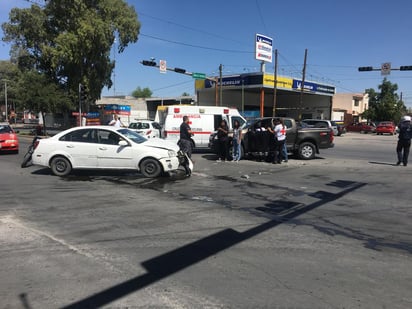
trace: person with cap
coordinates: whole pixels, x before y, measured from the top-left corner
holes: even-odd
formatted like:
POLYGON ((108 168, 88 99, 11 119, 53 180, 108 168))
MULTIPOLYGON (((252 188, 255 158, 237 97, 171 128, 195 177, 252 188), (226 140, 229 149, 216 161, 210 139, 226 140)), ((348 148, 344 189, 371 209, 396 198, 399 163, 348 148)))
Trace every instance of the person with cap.
POLYGON ((396 148, 398 160, 396 165, 400 165, 402 162, 404 166, 407 166, 408 162, 408 158, 410 150, 412 135, 411 116, 403 116, 399 125, 399 132, 397 146, 396 148))

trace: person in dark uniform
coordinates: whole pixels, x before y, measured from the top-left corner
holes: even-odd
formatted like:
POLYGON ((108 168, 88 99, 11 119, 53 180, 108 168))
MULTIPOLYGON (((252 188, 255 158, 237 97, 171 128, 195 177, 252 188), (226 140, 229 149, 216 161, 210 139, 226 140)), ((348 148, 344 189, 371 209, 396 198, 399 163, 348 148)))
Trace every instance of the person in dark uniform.
POLYGON ((408 158, 410 150, 411 144, 412 134, 411 117, 409 116, 403 116, 401 122, 398 127, 399 127, 399 131, 397 147, 396 149, 397 153, 398 161, 396 165, 400 165, 402 162, 404 166, 407 166, 408 162, 408 158))
MULTIPOLYGON (((189 125, 189 117, 187 116, 183 116, 183 121, 181 125, 180 126, 180 138, 178 142, 178 145, 181 151, 183 151, 190 158, 191 158, 192 152, 192 143, 191 138, 193 135, 193 133, 190 126, 189 125)), ((191 174, 191 170, 190 170, 188 162, 184 166, 186 172, 186 176, 190 176, 191 174)))

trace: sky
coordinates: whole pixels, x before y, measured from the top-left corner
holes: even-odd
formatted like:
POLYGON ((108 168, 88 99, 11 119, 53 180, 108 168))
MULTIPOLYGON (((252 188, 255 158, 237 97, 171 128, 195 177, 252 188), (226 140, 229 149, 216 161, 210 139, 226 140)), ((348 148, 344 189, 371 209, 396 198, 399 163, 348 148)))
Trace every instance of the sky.
MULTIPOLYGON (((103 89, 102 95, 129 95, 138 87, 151 89, 154 97, 171 97, 178 96, 185 92, 194 95, 194 78, 169 71, 164 75, 156 68, 144 66, 139 61, 154 59, 158 64, 160 60, 166 61, 168 68, 183 68, 190 72, 204 73, 209 76, 219 76, 219 65, 223 65, 223 75, 258 72, 261 64, 255 58, 255 47, 256 33, 273 38, 273 48, 278 50, 278 75, 302 79, 305 50, 307 50, 306 80, 336 86, 336 93, 361 93, 370 88, 377 90, 384 77, 380 71, 358 72, 358 67, 367 66, 380 69, 383 63, 390 63, 393 69, 412 64, 412 0, 348 0, 344 1, 314 0, 275 1, 271 0, 212 0, 204 1, 182 0, 127 0, 128 4, 135 8, 141 27, 138 41, 119 54, 112 50, 112 57, 117 63, 112 79, 115 85, 110 89, 103 89)), ((398 92, 408 107, 412 107, 412 71, 392 70, 387 78, 398 85, 398 92)), ((0 23, 8 21, 8 13, 12 7, 26 7, 39 0, 0 0, 0 23)), ((9 59, 10 45, 0 42, 0 61, 9 59)), ((274 63, 266 62, 266 72, 274 73, 274 63)))

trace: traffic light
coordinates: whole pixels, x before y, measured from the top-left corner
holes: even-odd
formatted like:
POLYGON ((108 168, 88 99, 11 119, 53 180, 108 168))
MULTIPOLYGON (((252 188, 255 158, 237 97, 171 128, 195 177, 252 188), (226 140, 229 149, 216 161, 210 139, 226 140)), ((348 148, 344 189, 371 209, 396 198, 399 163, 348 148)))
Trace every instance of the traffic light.
POLYGON ((373 69, 373 67, 369 66, 365 67, 360 67, 359 66, 358 71, 372 71, 373 69))
POLYGON ((412 70, 412 66, 400 66, 400 70, 403 71, 408 70, 412 70))
POLYGON ((146 66, 156 66, 156 62, 147 60, 143 60, 141 63, 146 66))
POLYGON ((79 84, 79 93, 81 102, 85 102, 87 100, 88 92, 86 86, 85 86, 81 84, 79 84))
POLYGON ((185 69, 178 68, 174 68, 174 70, 175 72, 184 74, 186 71, 185 69))

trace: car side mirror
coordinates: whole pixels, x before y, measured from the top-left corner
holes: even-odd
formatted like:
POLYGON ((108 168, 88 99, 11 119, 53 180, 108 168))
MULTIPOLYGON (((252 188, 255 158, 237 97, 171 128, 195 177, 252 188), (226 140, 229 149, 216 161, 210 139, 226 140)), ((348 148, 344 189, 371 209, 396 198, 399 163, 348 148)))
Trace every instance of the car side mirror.
POLYGON ((124 147, 129 146, 129 143, 127 141, 123 140, 119 141, 118 145, 124 147))

